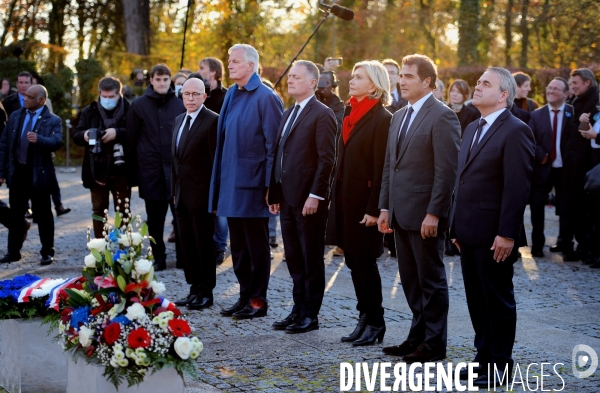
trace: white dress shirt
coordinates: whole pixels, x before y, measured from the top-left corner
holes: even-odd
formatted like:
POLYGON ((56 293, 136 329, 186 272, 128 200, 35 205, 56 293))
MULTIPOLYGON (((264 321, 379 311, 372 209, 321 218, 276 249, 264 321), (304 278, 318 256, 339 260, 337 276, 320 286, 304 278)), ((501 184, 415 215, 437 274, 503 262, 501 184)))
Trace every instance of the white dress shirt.
POLYGON ((393 97, 394 101, 399 102, 400 94, 397 88, 396 90, 391 93, 393 97))
POLYGON ((191 128, 193 123, 201 110, 203 109, 204 105, 200 105, 202 106, 197 110, 196 111, 191 113, 187 112, 186 115, 183 120, 182 124, 179 129, 176 141, 176 149, 178 149, 179 142, 184 128, 187 121, 187 116, 191 116, 190 125, 190 130, 191 128))
MULTIPOLYGON (((479 143, 482 139, 486 133, 498 117, 502 114, 504 110, 508 110, 507 108, 503 108, 501 109, 496 111, 483 118, 487 122, 483 125, 482 129, 478 142, 479 143)), ((474 137, 471 146, 472 148, 474 141, 475 143, 475 137, 474 137)), ((474 134, 477 135, 477 133, 474 134)))
MULTIPOLYGON (((312 97, 314 97, 314 94, 300 102, 296 102, 295 106, 299 106, 299 108, 293 123, 292 122, 292 126, 299 117, 301 113, 305 107, 312 97)), ((285 131, 287 130, 288 124, 291 120, 292 114, 295 109, 296 108, 292 107, 293 108, 289 116, 284 125, 281 137, 279 141, 280 141, 280 143, 283 138, 285 131)), ((317 196, 312 193, 308 196, 319 200, 324 200, 324 198, 322 197, 317 196)), ((282 153, 281 160, 281 166, 283 169, 283 155, 282 153)), ((290 130, 291 132, 291 127, 290 130)))
MULTIPOLYGON (((563 165, 560 147, 560 144, 562 132, 562 124, 564 116, 565 110, 565 103, 558 109, 559 111, 557 115, 557 124, 556 147, 556 157, 552 164, 552 168, 562 168, 563 165)), ((550 117, 550 123, 552 128, 554 120, 554 114, 552 106, 548 106, 550 117)))
MULTIPOLYGON (((427 99, 434 93, 430 92, 413 104, 408 104, 406 108, 407 108, 407 112, 412 106, 413 112, 409 121, 407 129, 407 133, 415 118, 427 99)), ((406 119, 406 114, 400 126, 400 129, 397 136, 398 139, 400 136, 400 132, 403 128, 404 123, 406 119)))

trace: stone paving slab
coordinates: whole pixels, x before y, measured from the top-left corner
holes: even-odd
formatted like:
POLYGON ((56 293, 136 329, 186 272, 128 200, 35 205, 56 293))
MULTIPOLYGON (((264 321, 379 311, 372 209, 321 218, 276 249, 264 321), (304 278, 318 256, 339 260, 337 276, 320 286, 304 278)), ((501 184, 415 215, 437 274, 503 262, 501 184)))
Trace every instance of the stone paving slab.
MULTIPOLYGON (((270 308, 267 316, 256 320, 237 321, 219 316, 219 311, 235 302, 239 288, 233 271, 230 256, 217 270, 217 286, 215 290, 215 304, 211 309, 189 313, 192 324, 206 347, 198 361, 199 381, 186 380, 186 392, 318 392, 339 391, 340 362, 399 362, 381 352, 381 346, 399 344, 404 340, 411 323, 411 316, 397 271, 397 261, 384 255, 378 262, 382 279, 387 330, 383 343, 368 347, 355 348, 338 340, 354 328, 357 314, 351 276, 341 257, 332 257, 331 249, 326 249, 326 293, 319 318, 321 329, 302 335, 290 335, 272 330, 270 326, 276 320, 287 316, 292 306, 291 290, 292 285, 286 265, 282 260, 283 250, 280 246, 275 251, 268 295, 270 308)), ((559 371, 565 382, 564 392, 597 393, 600 389, 600 370, 585 380, 573 377, 571 351, 576 344, 588 344, 600 354, 600 272, 578 263, 566 263, 557 255, 546 252, 546 258, 532 258, 528 248, 522 248, 523 259, 516 263, 514 280, 518 317, 517 338, 514 350, 515 361, 522 367, 534 362, 563 363, 559 371)), ((28 272, 44 277, 73 277, 80 271, 86 251, 85 228, 91 224, 91 203, 88 190, 82 188, 79 171, 73 174, 58 173, 64 205, 73 209, 71 213, 56 219, 56 262, 46 268, 39 265, 39 238, 36 225, 32 226, 19 262, 0 266, 0 280, 28 272)), ((447 362, 469 361, 474 357, 473 332, 466 304, 459 257, 446 257, 444 261, 448 278, 450 299, 447 362)), ((168 270, 157 274, 167 287, 166 297, 172 299, 183 297, 188 291, 182 271, 175 269, 174 244, 168 243, 168 270)), ((553 209, 547 208, 547 245, 555 244, 558 222, 553 209)), ((144 204, 134 189, 131 211, 144 215, 144 204)), ((7 229, 0 228, 0 246, 5 248, 7 229)), ((560 380, 556 378, 544 387, 560 388, 560 380)), ((4 186, 0 191, 0 198, 6 202, 9 196, 4 186)), ((165 239, 171 229, 169 215, 165 229, 165 239)), ((528 212, 525 221, 530 233, 528 212)), ((523 391, 519 385, 514 391, 523 391)), ((375 391, 380 391, 378 382, 375 391)))

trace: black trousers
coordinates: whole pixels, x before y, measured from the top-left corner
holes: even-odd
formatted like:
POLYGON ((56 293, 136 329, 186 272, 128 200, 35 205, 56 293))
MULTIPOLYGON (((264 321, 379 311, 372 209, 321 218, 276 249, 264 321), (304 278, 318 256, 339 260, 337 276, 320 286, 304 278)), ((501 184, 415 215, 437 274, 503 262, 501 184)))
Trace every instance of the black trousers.
POLYGON ((257 298, 267 303, 267 292, 270 276, 270 251, 268 229, 268 218, 234 218, 228 217, 228 221, 230 236, 230 243, 231 253, 234 271, 240 286, 240 300, 245 301, 257 298))
POLYGON ((557 243, 563 246, 563 237, 565 236, 568 211, 568 207, 564 206, 565 200, 562 174, 563 172, 562 168, 552 168, 548 182, 542 185, 534 184, 531 185, 530 197, 529 202, 530 206, 532 229, 532 251, 542 251, 545 244, 544 225, 545 227, 545 205, 546 207, 549 192, 554 188, 556 197, 555 196, 556 212, 559 217, 559 234, 557 243))
POLYGON ((562 239, 562 243, 563 253, 565 254, 573 250, 573 237, 578 242, 577 249, 584 254, 590 252, 590 229, 589 212, 586 206, 589 197, 581 190, 567 190, 564 194, 564 205, 566 206, 565 229, 564 235, 562 239))
POLYGON ((384 322, 384 315, 381 279, 377 264, 377 259, 373 258, 351 255, 345 253, 344 258, 346 264, 351 271, 351 275, 357 299, 357 304, 356 308, 361 314, 366 312, 367 322, 368 325, 378 327, 382 326, 384 322))
POLYGON ((175 208, 178 237, 181 247, 182 259, 186 282, 191 285, 190 294, 195 294, 201 297, 207 297, 212 298, 214 289, 216 285, 215 248, 213 239, 214 233, 214 216, 205 209, 188 209, 181 200, 176 209, 175 208))
POLYGON ((25 232, 25 224, 24 217, 28 208, 28 202, 31 198, 32 204, 32 209, 35 213, 42 248, 40 254, 44 256, 54 256, 54 218, 51 209, 51 187, 33 188, 33 170, 32 166, 16 164, 12 182, 9 192, 10 216, 11 226, 9 230, 8 249, 8 254, 18 257, 23 244, 23 240, 25 232))
MULTIPOLYGON (((118 205, 121 213, 124 214, 126 204, 125 199, 127 198, 131 199, 131 190, 127 182, 127 178, 124 176, 109 176, 105 185, 97 184, 92 188, 90 190, 93 214, 104 218, 104 210, 108 209, 110 201, 110 194, 112 194, 115 211, 118 205), (121 199, 121 203, 117 202, 121 199)), ((94 233, 96 238, 102 238, 103 226, 103 222, 97 220, 93 220, 94 233)), ((128 203, 131 207, 131 202, 128 203)))
POLYGON ((288 269, 293 282, 293 294, 294 306, 292 312, 305 317, 316 318, 319 314, 324 294, 325 284, 324 245, 328 201, 320 201, 316 214, 302 216, 303 207, 292 207, 283 197, 280 206, 280 219, 283 241, 288 269))
POLYGON ((393 228, 395 232, 399 271, 403 289, 413 316, 411 328, 407 339, 412 345, 429 344, 432 349, 444 349, 447 344, 447 320, 449 304, 449 298, 445 267, 443 261, 444 241, 445 237, 443 231, 438 229, 438 237, 422 239, 420 231, 406 230, 399 227, 394 217, 393 228))
MULTIPOLYGON (((588 212, 590 232, 590 248, 591 256, 596 258, 600 257, 600 195, 596 194, 588 194, 588 203, 585 205, 588 206, 588 212)), ((600 164, 600 149, 592 149, 591 165, 590 169, 600 164)))
MULTIPOLYGON (((170 207, 174 217, 176 216, 174 206, 172 201, 163 201, 145 200, 145 205, 147 216, 147 222, 149 235, 153 237, 156 243, 151 245, 156 264, 162 265, 166 263, 166 249, 164 241, 164 228, 167 212, 170 207)), ((176 256, 178 262, 182 259, 180 242, 176 240, 176 256)), ((176 238, 177 238, 177 225, 175 225, 176 238)))
POLYGON ((511 374, 513 363, 511 355, 516 333, 516 305, 513 288, 513 264, 509 262, 497 262, 493 260, 493 251, 488 247, 472 247, 461 244, 461 263, 468 308, 475 333, 474 344, 477 350, 476 360, 484 367, 488 364, 495 364, 499 370, 504 368, 507 363, 511 374))

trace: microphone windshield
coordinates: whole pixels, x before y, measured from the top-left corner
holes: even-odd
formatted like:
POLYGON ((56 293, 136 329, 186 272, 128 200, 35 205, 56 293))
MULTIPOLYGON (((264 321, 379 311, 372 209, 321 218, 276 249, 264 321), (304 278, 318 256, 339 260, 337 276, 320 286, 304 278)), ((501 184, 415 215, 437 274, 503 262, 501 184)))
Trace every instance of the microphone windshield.
POLYGON ((336 4, 332 6, 330 12, 334 15, 346 21, 350 21, 354 19, 354 12, 350 9, 336 4))

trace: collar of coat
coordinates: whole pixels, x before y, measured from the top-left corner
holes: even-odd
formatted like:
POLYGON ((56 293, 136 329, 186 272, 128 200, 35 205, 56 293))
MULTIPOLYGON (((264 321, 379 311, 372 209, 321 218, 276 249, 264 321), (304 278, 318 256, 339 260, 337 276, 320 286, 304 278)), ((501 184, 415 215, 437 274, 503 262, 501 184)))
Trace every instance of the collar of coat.
MULTIPOLYGON (((257 73, 254 73, 251 77, 248 82, 244 87, 243 85, 244 90, 251 91, 256 89, 262 85, 262 82, 260 78, 257 73)), ((239 87, 236 83, 236 88, 240 88, 239 87)))

